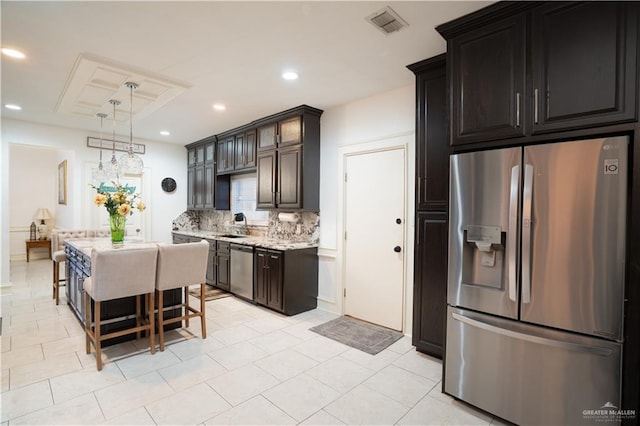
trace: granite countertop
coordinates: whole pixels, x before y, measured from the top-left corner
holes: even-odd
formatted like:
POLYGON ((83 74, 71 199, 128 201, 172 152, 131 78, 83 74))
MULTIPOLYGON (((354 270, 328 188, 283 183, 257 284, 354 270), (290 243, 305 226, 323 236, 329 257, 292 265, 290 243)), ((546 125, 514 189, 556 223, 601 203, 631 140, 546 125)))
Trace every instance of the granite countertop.
POLYGON ((222 236, 227 234, 218 232, 198 230, 179 230, 172 233, 188 236, 207 239, 211 239, 244 245, 284 251, 288 250, 292 250, 312 248, 317 248, 320 244, 312 242, 299 242, 275 239, 270 239, 265 237, 247 236, 242 236, 239 238, 231 238, 222 236))
POLYGON ((157 242, 148 242, 136 237, 125 237, 124 244, 112 244, 111 239, 107 237, 100 238, 71 238, 66 240, 65 243, 80 251, 87 256, 91 256, 92 248, 100 251, 107 250, 122 250, 142 248, 152 247, 156 247, 157 242))

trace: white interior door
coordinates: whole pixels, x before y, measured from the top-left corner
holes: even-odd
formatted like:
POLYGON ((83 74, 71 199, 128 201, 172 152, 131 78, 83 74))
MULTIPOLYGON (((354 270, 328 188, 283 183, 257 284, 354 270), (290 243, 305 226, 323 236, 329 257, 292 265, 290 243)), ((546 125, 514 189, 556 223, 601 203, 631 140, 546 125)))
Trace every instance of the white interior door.
POLYGON ((393 329, 401 331, 403 322, 404 275, 405 177, 405 148, 392 149, 346 156, 345 165, 346 178, 345 187, 344 293, 344 314, 393 329))

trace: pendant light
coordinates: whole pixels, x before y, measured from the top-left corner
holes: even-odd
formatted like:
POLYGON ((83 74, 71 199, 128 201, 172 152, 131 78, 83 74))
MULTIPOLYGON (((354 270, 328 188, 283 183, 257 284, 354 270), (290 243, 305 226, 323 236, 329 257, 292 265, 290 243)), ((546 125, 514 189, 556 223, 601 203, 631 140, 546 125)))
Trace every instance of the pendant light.
POLYGON ((113 105, 112 126, 112 155, 110 161, 103 166, 103 169, 108 180, 118 181, 118 164, 115 153, 115 130, 116 106, 120 105, 120 101, 112 99, 108 101, 113 105))
POLYGON ((126 174, 132 174, 139 175, 143 173, 144 168, 144 164, 141 158, 133 152, 133 142, 132 121, 133 115, 132 111, 133 101, 133 90, 138 89, 138 84, 131 82, 126 82, 125 84, 130 90, 130 138, 128 151, 119 158, 118 165, 119 174, 122 176, 126 174))
POLYGON ((97 185, 99 185, 108 179, 104 169, 102 158, 103 133, 103 121, 108 115, 104 113, 98 113, 96 114, 100 119, 100 149, 99 164, 97 168, 92 170, 92 182, 97 185))

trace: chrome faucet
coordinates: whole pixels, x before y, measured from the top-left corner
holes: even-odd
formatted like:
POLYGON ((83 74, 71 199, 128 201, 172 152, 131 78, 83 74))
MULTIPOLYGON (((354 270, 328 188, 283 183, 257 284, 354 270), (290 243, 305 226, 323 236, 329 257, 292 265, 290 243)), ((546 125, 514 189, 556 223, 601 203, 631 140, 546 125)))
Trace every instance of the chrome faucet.
POLYGON ((234 214, 234 222, 239 222, 244 221, 245 233, 246 235, 247 231, 247 220, 245 215, 241 212, 234 214))

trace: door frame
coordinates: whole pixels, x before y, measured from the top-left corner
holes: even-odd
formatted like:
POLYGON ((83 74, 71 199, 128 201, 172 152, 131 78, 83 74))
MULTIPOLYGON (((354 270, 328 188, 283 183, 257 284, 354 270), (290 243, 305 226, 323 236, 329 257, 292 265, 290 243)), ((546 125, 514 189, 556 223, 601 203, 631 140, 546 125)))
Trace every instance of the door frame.
POLYGON ((410 335, 413 299, 412 284, 412 268, 413 262, 414 226, 414 218, 412 214, 415 201, 409 194, 413 194, 413 180, 407 178, 414 173, 411 159, 415 158, 413 147, 415 136, 414 132, 407 132, 371 141, 342 147, 338 149, 338 177, 339 181, 338 190, 337 222, 336 285, 336 300, 340 313, 344 316, 344 301, 346 253, 344 239, 346 216, 345 204, 346 188, 344 176, 346 167, 347 157, 351 156, 399 149, 403 149, 405 162, 404 167, 404 244, 402 297, 403 301, 402 314, 402 332, 410 335))

